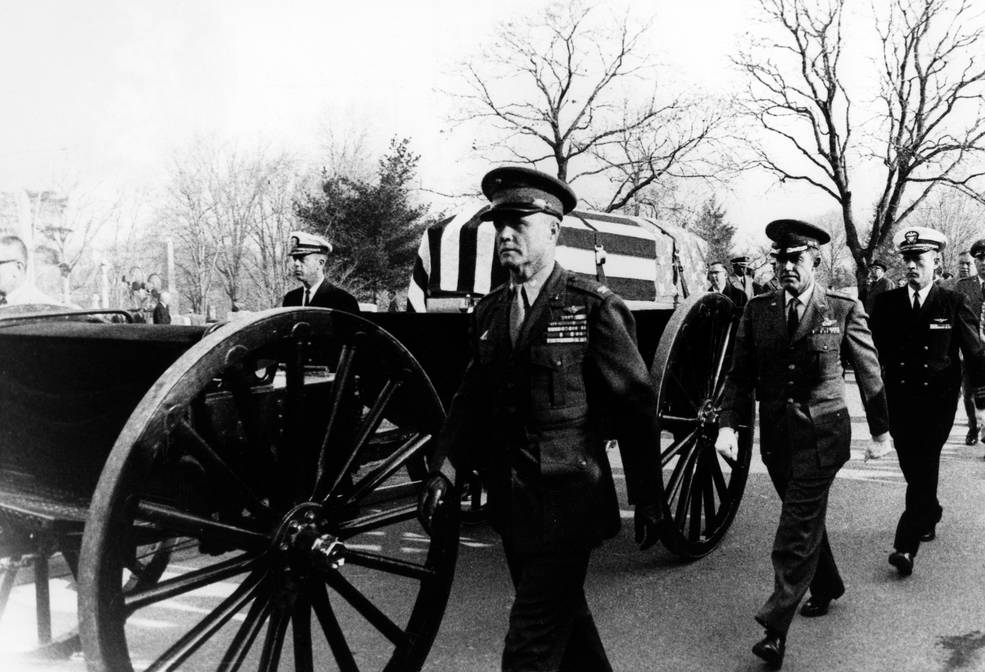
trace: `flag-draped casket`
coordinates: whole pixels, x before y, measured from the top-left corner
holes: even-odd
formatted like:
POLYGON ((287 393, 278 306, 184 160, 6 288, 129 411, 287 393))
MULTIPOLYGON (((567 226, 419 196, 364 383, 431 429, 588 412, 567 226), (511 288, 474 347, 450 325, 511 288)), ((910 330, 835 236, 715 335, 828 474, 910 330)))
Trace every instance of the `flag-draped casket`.
MULTIPOLYGON (((609 288, 618 293, 634 308, 672 308, 690 293, 705 290, 705 242, 681 228, 639 217, 575 210, 564 217, 556 258, 561 265, 574 272, 603 281, 609 288)), ((422 238, 408 293, 408 310, 419 312, 442 312, 462 309, 508 279, 495 254, 495 231, 492 223, 480 221, 479 216, 488 208, 488 204, 469 207, 429 227, 422 238)))

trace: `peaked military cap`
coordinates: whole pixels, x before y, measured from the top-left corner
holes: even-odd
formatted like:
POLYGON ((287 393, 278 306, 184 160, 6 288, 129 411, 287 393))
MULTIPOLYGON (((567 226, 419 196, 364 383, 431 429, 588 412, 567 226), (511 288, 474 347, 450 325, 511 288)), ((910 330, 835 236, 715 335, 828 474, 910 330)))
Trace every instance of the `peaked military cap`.
POLYGON ((822 245, 830 242, 830 236, 824 229, 804 221, 792 219, 778 219, 767 224, 765 231, 767 236, 773 241, 773 254, 788 254, 800 252, 810 248, 818 249, 822 245))
POLYGON ((941 232, 925 227, 907 227, 894 234, 893 242, 900 253, 908 252, 941 251, 946 247, 947 239, 941 232))
POLYGON ((970 248, 969 253, 973 256, 977 256, 978 254, 985 253, 985 239, 979 239, 974 242, 970 248))
POLYGON ((290 235, 290 245, 289 256, 302 256, 313 253, 330 254, 333 249, 332 245, 323 237, 303 231, 293 231, 290 235))
POLYGON ((882 269, 883 271, 887 271, 888 269, 887 265, 882 261, 877 259, 870 263, 870 267, 873 268, 877 267, 882 269))
POLYGON ((750 258, 745 255, 741 255, 732 258, 729 260, 732 265, 750 265, 750 258))
POLYGON ((560 218, 575 208, 578 199, 572 189, 562 181, 548 174, 525 167, 503 166, 489 171, 482 179, 481 186, 483 193, 491 202, 491 207, 479 217, 484 221, 493 220, 498 212, 507 212, 526 214, 544 212, 560 218))

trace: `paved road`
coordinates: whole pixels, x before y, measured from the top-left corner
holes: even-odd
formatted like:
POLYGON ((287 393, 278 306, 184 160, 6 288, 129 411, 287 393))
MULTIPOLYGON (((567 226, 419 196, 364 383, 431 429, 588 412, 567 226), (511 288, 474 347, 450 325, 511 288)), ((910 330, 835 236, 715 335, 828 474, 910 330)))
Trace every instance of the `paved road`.
MULTIPOLYGON (((830 496, 829 533, 849 590, 824 619, 795 619, 790 635, 785 670, 802 672, 838 670, 928 672, 985 669, 985 509, 980 505, 985 497, 985 446, 964 447, 965 428, 960 418, 943 453, 940 494, 946 511, 935 541, 922 547, 913 577, 901 581, 886 561, 905 486, 894 457, 867 463, 860 461, 867 431, 855 397, 853 460, 841 471, 830 496)), ((726 672, 758 671, 764 669, 748 649, 761 633, 751 616, 767 595, 773 579, 768 555, 779 507, 761 463, 755 461, 740 511, 723 545, 710 556, 694 563, 681 563, 664 551, 641 553, 632 545, 630 525, 594 555, 587 587, 589 600, 615 669, 631 672, 708 670, 726 672)), ((454 591, 426 670, 496 670, 512 591, 496 536, 481 526, 464 529, 454 591)), ((0 651, 24 645, 32 630, 30 592, 18 587, 11 610, 0 623, 0 651)), ((137 624, 140 638, 198 619, 194 604, 187 604, 154 614, 137 624)), ((71 621, 75 594, 67 583, 55 587, 56 616, 71 621)), ((85 668, 80 659, 60 664, 14 664, 8 659, 0 670, 45 669, 77 672, 85 668)), ((399 542, 411 554, 415 546, 414 532, 401 531, 399 542)))

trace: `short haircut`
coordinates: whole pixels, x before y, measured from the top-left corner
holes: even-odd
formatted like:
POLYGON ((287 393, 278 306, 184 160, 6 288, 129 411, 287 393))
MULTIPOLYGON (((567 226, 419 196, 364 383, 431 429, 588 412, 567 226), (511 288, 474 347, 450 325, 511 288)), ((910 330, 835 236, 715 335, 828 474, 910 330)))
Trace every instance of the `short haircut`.
POLYGON ((28 253, 26 245, 20 237, 15 235, 6 235, 1 237, 0 238, 0 246, 14 248, 21 261, 26 265, 28 260, 28 253))
POLYGON ((713 268, 717 266, 722 267, 722 270, 727 272, 726 267, 724 263, 720 261, 713 261, 708 264, 708 272, 712 272, 713 268))

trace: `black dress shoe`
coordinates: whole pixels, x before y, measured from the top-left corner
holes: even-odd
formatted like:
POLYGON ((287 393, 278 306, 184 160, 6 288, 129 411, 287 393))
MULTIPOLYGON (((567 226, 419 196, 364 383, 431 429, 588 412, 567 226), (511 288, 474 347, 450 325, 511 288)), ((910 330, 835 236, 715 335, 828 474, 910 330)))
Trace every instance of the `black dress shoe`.
POLYGON ((968 432, 967 432, 965 441, 966 445, 971 446, 975 445, 979 439, 979 434, 977 428, 969 428, 968 432))
POLYGON ((752 652, 764 661, 772 669, 781 669, 785 650, 785 636, 767 628, 764 638, 755 644, 752 648, 752 652))
POLYGON ((903 552, 895 551, 888 557, 889 564, 893 565, 897 570, 900 576, 906 577, 912 574, 914 562, 912 554, 908 552, 903 552))
POLYGON ((935 530, 936 526, 934 526, 920 536, 920 542, 926 542, 933 541, 936 537, 936 532, 935 530))
POLYGON ((828 613, 831 599, 827 598, 822 598, 815 596, 811 596, 802 606, 799 613, 804 617, 811 618, 824 616, 828 613))

